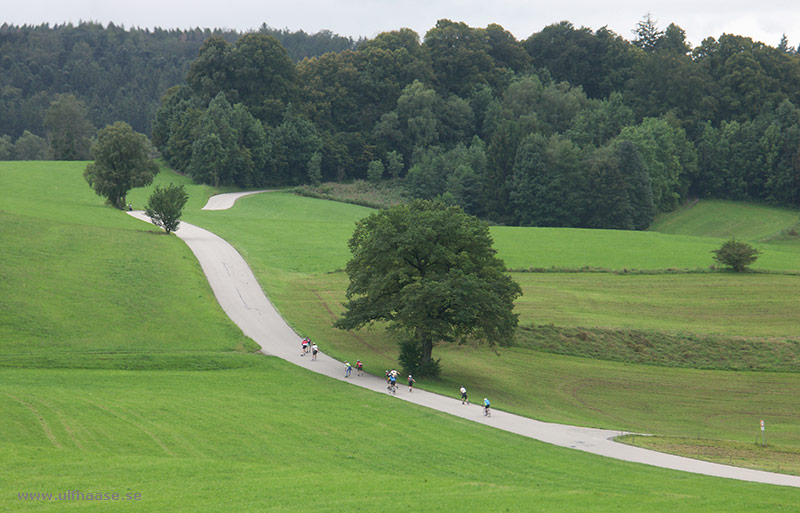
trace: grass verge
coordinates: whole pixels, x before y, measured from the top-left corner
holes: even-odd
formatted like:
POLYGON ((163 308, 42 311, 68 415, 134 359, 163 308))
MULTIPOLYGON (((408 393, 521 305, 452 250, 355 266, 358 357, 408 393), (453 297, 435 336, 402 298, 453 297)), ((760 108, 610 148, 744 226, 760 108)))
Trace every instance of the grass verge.
POLYGON ((620 442, 661 452, 735 466, 794 475, 800 475, 800 449, 792 449, 780 448, 769 444, 763 445, 759 439, 754 442, 744 442, 695 438, 628 435, 616 438, 620 442))

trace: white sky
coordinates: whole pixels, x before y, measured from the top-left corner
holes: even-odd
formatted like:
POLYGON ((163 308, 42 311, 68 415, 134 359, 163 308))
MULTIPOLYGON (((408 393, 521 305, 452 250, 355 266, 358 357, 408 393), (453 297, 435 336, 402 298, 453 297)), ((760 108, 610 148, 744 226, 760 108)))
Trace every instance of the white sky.
POLYGON ((372 37, 383 31, 409 27, 423 36, 440 18, 463 21, 471 26, 484 27, 491 23, 498 23, 522 40, 546 26, 564 20, 594 29, 606 26, 628 40, 632 39, 632 29, 648 11, 663 30, 671 21, 683 28, 691 45, 696 47, 705 37, 731 33, 746 36, 776 47, 783 33, 787 35, 790 45, 796 47, 800 41, 800 2, 789 0, 746 1, 736 0, 655 0, 633 1, 611 0, 339 0, 146 0, 0 0, 0 23, 30 24, 90 21, 140 27, 184 28, 201 27, 236 29, 242 31, 258 28, 263 22, 274 28, 285 28, 313 33, 323 29, 354 38, 361 36, 372 37))

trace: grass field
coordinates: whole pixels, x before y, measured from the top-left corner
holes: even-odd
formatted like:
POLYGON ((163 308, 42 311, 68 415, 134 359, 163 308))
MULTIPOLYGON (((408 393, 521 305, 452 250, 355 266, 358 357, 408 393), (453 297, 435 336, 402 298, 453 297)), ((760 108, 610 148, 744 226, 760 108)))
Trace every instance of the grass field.
POLYGON ((0 427, 5 435, 0 443, 2 477, 0 507, 3 511, 74 511, 87 509, 85 502, 20 501, 18 493, 100 492, 141 493, 141 501, 92 504, 92 510, 145 512, 292 511, 334 512, 395 510, 429 512, 493 511, 668 511, 685 512, 738 511, 750 508, 772 511, 794 511, 800 491, 698 476, 610 460, 529 440, 316 376, 270 357, 238 356, 258 361, 245 369, 213 372, 0 369, 0 427))
MULTIPOLYGON (((102 204, 81 180, 82 164, 4 163, 0 165, 0 228, 2 232, 0 302, 0 381, 0 511, 69 511, 87 507, 81 502, 28 502, 18 500, 21 492, 142 492, 142 502, 94 504, 97 511, 345 511, 401 508, 416 511, 628 511, 646 509, 657 511, 793 511, 799 491, 684 474, 614 461, 523 439, 316 376, 271 358, 242 353, 251 347, 220 311, 195 260, 181 242, 102 204), (80 263, 61 266, 59 259, 80 263)), ((442 382, 424 385, 450 393, 456 384, 468 379, 473 398, 486 391, 501 408, 590 425, 634 425, 680 436, 682 420, 695 434, 733 438, 752 434, 749 418, 755 409, 782 416, 774 425, 776 445, 797 446, 796 373, 725 373, 622 364, 547 354, 524 348, 503 349, 499 357, 485 348, 436 348, 449 373, 442 382)), ((354 336, 332 330, 327 322, 339 307, 341 273, 326 274, 348 259, 344 242, 364 209, 279 194, 248 197, 230 212, 197 212, 209 189, 192 186, 187 221, 211 224, 241 249, 290 321, 323 343, 323 349, 348 355, 349 345, 360 340, 359 351, 375 347, 366 364, 372 370, 393 358, 394 345, 380 345, 381 331, 354 336), (295 242, 279 252, 275 240, 295 242)), ((146 199, 146 190, 129 196, 135 207, 146 199)), ((160 182, 181 178, 162 174, 160 182)))

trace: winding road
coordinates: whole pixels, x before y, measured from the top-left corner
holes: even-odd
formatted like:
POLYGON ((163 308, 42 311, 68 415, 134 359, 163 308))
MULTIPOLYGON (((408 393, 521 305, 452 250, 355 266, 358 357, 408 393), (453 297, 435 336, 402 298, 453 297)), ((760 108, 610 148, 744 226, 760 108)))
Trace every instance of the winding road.
MULTIPOLYGON (((344 378, 344 364, 320 352, 316 361, 312 361, 310 355, 300 357, 300 336, 293 331, 270 303, 248 265, 237 251, 227 242, 213 233, 182 221, 179 228, 175 232, 195 254, 217 299, 225 312, 242 330, 245 334, 261 346, 263 353, 281 358, 291 363, 341 381, 386 394, 385 379, 367 374, 344 378)), ((453 398, 419 390, 409 393, 400 381, 396 398, 438 410, 459 417, 548 443, 621 460, 705 475, 784 486, 800 487, 800 477, 748 469, 701 461, 630 446, 612 440, 622 432, 542 422, 495 409, 491 418, 484 418, 480 405, 462 405, 455 389, 453 398)), ((220 210, 232 207, 238 198, 263 191, 222 194, 211 197, 204 210, 220 210)), ((128 213, 145 222, 151 221, 141 210, 128 213)))

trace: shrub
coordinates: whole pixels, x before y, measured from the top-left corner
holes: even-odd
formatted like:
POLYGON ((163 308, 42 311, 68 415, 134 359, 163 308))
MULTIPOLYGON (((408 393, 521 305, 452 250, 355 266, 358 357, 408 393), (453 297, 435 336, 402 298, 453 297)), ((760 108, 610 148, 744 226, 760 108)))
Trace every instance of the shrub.
POLYGON ((417 377, 422 377, 435 378, 439 376, 441 368, 439 359, 431 359, 429 362, 422 364, 423 354, 422 346, 415 340, 408 340, 400 343, 400 352, 398 360, 401 368, 405 374, 413 375, 417 377))
POLYGON ((746 270, 747 266, 756 261, 761 251, 747 243, 738 241, 733 238, 724 243, 720 248, 712 251, 714 260, 723 265, 732 267, 735 272, 742 272, 746 270))

